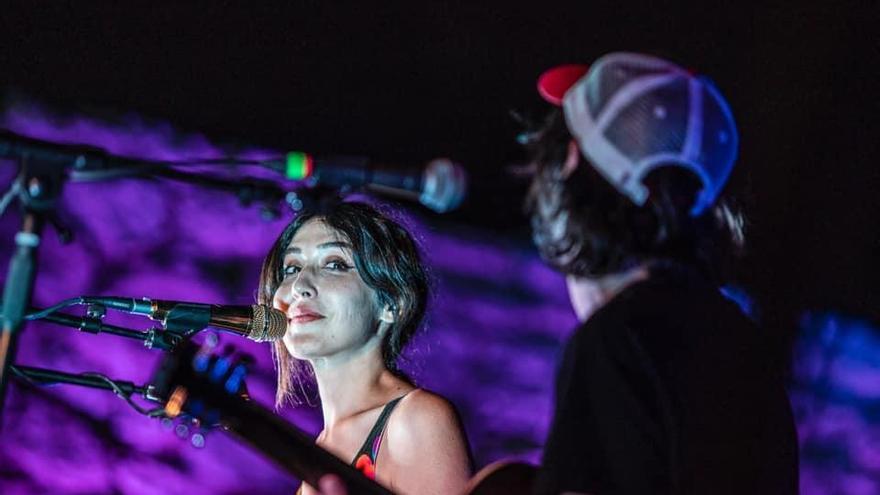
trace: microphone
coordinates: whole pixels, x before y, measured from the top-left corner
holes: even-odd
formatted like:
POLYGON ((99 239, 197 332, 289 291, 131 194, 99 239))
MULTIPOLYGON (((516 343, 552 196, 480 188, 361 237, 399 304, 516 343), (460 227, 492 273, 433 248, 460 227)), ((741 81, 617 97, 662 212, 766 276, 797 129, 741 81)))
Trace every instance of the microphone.
POLYGON ((95 146, 79 144, 63 144, 40 140, 20 135, 0 128, 0 157, 5 158, 18 159, 27 158, 42 161, 65 163, 77 170, 101 170, 117 166, 129 166, 142 165, 148 162, 140 160, 112 155, 103 149, 95 146))
POLYGON ((357 188, 361 187, 381 193, 418 201, 425 206, 439 213, 451 211, 460 205, 464 198, 467 186, 467 175, 463 167, 445 158, 438 158, 430 161, 424 167, 403 169, 375 163, 364 157, 340 156, 321 158, 302 152, 294 151, 286 154, 284 159, 262 161, 260 164, 281 173, 289 180, 306 180, 312 183, 338 188, 346 187, 357 188))
MULTIPOLYGON (((464 199, 467 187, 467 175, 463 167, 446 158, 436 158, 420 168, 401 168, 373 162, 365 157, 345 156, 315 157, 307 153, 295 151, 286 154, 284 158, 249 162, 275 170, 291 180, 305 181, 335 188, 363 188, 379 193, 416 201, 437 213, 445 213, 458 207, 464 199)), ((67 162, 76 172, 102 171, 118 167, 131 167, 153 165, 175 165, 176 162, 160 162, 113 155, 98 147, 78 144, 60 144, 27 137, 0 129, 0 158, 29 158, 57 162, 67 162)), ((233 163, 241 160, 221 159, 189 160, 179 163, 233 163)))
POLYGON ((172 301, 115 297, 82 297, 81 304, 94 304, 134 314, 146 315, 151 319, 162 323, 163 327, 170 331, 199 331, 209 326, 259 342, 279 341, 286 333, 287 319, 284 313, 266 305, 232 306, 172 301))

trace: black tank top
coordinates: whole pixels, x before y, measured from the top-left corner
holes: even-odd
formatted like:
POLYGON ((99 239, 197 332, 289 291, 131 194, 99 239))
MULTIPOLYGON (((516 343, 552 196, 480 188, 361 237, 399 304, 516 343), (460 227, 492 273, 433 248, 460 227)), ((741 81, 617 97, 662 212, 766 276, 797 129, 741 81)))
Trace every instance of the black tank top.
MULTIPOLYGON (((393 410, 397 405, 406 395, 406 394, 389 402, 385 405, 379 417, 369 433, 362 446, 355 455, 351 465, 360 471, 369 478, 375 480, 375 466, 388 418, 393 410)), ((303 488, 302 483, 295 494, 301 495, 303 488)))
POLYGON ((355 455, 351 465, 362 472, 366 476, 371 479, 375 479, 376 463, 383 438, 388 418, 396 406, 405 395, 391 401, 386 404, 361 447, 355 455))

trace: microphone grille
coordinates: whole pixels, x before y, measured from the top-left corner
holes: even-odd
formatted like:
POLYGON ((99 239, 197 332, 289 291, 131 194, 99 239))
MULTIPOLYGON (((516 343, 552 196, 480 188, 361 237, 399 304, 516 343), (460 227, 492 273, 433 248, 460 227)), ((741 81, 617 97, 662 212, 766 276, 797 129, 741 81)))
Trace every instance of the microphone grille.
POLYGON ((460 205, 464 199, 467 188, 467 175, 463 167, 445 158, 440 158, 430 161, 424 172, 422 190, 419 200, 423 205, 439 213, 444 213, 454 209, 460 205))
POLYGON ((253 322, 247 338, 259 342, 273 342, 281 339, 286 334, 287 320, 285 314, 279 310, 270 307, 265 305, 253 305, 253 322))

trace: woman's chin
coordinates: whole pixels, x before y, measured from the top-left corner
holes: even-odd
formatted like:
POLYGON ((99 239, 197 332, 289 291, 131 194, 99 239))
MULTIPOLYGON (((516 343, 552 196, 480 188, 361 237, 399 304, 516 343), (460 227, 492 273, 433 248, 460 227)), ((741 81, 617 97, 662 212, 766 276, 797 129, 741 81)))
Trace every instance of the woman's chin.
POLYGON ((301 360, 310 360, 321 357, 321 343, 319 338, 315 335, 303 334, 293 334, 289 332, 284 336, 283 341, 289 353, 295 358, 301 360))

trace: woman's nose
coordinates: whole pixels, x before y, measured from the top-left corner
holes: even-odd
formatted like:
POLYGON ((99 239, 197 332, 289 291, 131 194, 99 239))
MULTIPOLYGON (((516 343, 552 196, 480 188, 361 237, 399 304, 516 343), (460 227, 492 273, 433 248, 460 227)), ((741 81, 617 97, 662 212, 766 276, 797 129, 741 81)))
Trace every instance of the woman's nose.
POLYGON ((309 299, 315 297, 317 294, 317 290, 313 275, 309 269, 304 268, 296 276, 291 287, 291 296, 293 300, 304 299, 304 298, 309 299))

